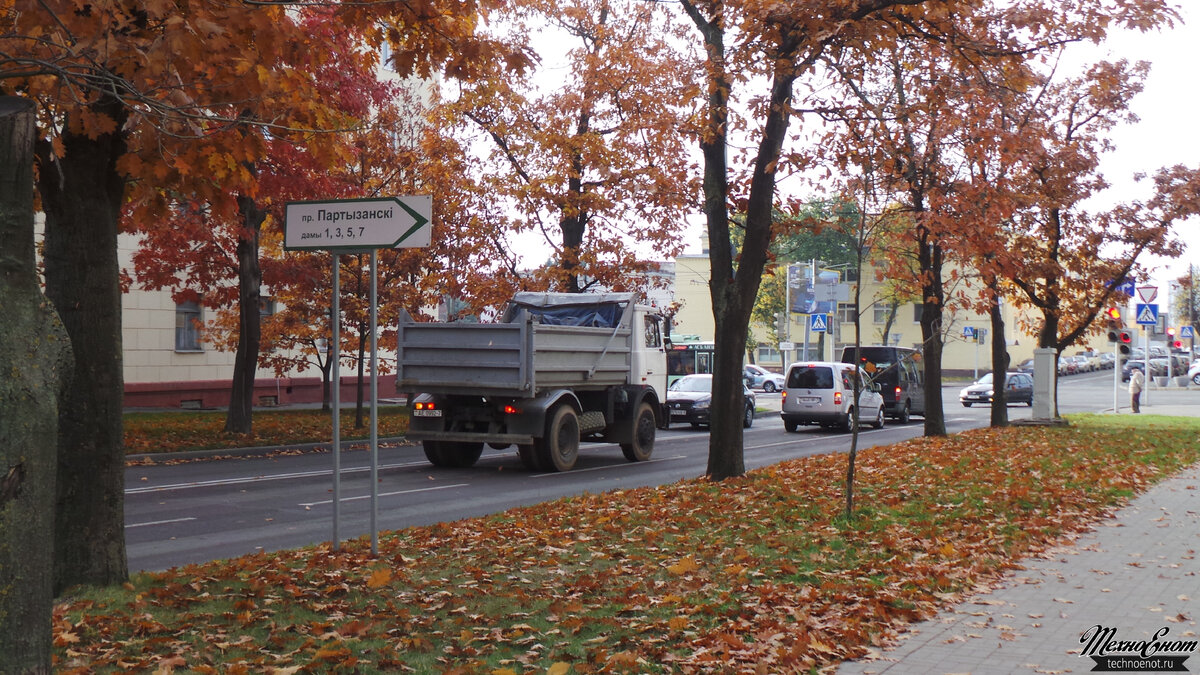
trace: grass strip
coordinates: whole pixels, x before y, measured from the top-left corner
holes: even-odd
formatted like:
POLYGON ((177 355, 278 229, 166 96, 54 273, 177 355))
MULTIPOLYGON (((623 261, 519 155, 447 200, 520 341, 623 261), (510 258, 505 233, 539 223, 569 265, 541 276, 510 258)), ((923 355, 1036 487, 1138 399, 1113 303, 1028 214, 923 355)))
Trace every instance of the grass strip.
POLYGON ((123 589, 76 589, 55 609, 55 672, 179 671, 204 673, 381 672, 460 673, 640 673, 805 672, 860 655, 901 628, 994 581, 1024 558, 1082 532, 1134 494, 1200 459, 1194 443, 1200 419, 1081 415, 1069 427, 986 429, 858 451, 858 511, 849 521, 841 515, 846 456, 826 455, 786 461, 716 485, 701 478, 658 487, 568 498, 491 516, 384 534, 377 559, 362 540, 333 553, 325 546, 265 554, 137 576, 123 589))
MULTIPOLYGON (((332 414, 315 409, 289 409, 285 410, 254 410, 253 415, 253 435, 234 434, 224 431, 225 411, 185 411, 133 412, 124 414, 124 442, 127 454, 158 453, 260 446, 273 446, 330 441, 332 426, 332 414)), ((400 436, 407 431, 409 418, 407 406, 379 406, 379 436, 384 437, 400 436)), ((345 441, 369 438, 369 411, 364 414, 364 426, 356 428, 353 408, 343 409, 339 419, 342 437, 345 441)))

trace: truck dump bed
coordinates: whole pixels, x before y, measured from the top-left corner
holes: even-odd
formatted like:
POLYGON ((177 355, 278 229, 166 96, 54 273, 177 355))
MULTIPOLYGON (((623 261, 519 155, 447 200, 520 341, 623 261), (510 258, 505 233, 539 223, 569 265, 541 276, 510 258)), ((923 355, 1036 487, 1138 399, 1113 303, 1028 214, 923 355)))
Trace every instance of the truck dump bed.
POLYGON ((397 389, 402 392, 491 396, 532 397, 545 390, 557 388, 597 389, 629 383, 633 332, 629 324, 635 298, 634 294, 595 294, 520 293, 511 301, 503 323, 421 323, 403 316, 398 327, 398 352, 397 389))

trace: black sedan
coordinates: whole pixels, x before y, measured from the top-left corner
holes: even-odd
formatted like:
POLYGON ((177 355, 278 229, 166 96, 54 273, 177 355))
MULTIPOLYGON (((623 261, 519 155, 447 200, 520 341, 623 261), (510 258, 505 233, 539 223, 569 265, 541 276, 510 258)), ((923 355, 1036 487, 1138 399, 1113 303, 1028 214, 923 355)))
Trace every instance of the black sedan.
MULTIPOLYGON (((1028 373, 1014 372, 1008 372, 1006 376, 1005 394, 1007 403, 1024 403, 1032 407, 1034 383, 1033 379, 1028 373)), ((993 377, 992 373, 988 373, 972 384, 960 391, 960 401, 964 407, 970 407, 975 403, 988 404, 992 402, 994 394, 993 377)))
MULTIPOLYGON (((667 406, 670 416, 670 422, 687 422, 695 429, 708 425, 711 418, 712 396, 712 375, 701 374, 682 377, 670 385, 667 394, 667 406)), ((748 428, 753 424, 756 403, 755 394, 743 385, 744 400, 743 427, 748 428)))

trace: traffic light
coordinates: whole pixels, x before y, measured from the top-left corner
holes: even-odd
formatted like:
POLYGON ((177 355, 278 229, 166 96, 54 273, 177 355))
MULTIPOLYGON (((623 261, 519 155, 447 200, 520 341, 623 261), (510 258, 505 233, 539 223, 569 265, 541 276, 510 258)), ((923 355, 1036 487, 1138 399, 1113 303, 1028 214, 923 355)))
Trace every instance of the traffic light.
POLYGON ((786 312, 775 312, 776 324, 776 332, 777 336, 781 341, 787 335, 788 321, 787 322, 788 317, 786 312))
POLYGON ((1114 343, 1119 342, 1120 332, 1124 324, 1121 318, 1121 313, 1119 308, 1115 307, 1110 307, 1104 312, 1108 333, 1108 342, 1114 343))
POLYGON ((1125 329, 1119 331, 1117 340, 1119 347, 1119 351, 1122 356, 1127 356, 1131 353, 1132 335, 1130 331, 1125 329))

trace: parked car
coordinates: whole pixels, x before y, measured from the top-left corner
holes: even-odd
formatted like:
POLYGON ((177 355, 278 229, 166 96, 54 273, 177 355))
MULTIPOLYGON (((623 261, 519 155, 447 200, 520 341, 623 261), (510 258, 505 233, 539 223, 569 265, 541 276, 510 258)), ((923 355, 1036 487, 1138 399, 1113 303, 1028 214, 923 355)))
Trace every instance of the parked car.
POLYGON ((1076 355, 1068 357, 1075 365, 1074 373, 1082 373, 1091 372, 1095 369, 1092 366, 1090 358, 1083 355, 1076 355))
POLYGON ((743 370, 743 376, 747 385, 753 389, 761 389, 769 394, 783 389, 784 377, 782 374, 772 372, 760 366, 752 364, 746 364, 743 370))
POLYGON ((1080 364, 1080 372, 1092 372, 1100 370, 1101 366, 1098 352, 1082 351, 1074 355, 1076 362, 1080 364))
MULTIPOLYGON (((687 422, 695 429, 708 425, 711 419, 712 397, 712 374, 695 374, 682 377, 670 385, 667 391, 667 405, 670 415, 670 422, 687 422)), ((743 384, 744 403, 743 428, 749 428, 753 424, 756 405, 755 394, 743 384)))
MULTIPOLYGON (((1017 403, 1024 403, 1032 407, 1033 401, 1034 382, 1032 376, 1027 373, 1015 372, 1006 373, 1005 384, 1006 400, 1008 404, 1017 403)), ((959 396, 961 404, 965 407, 970 407, 974 404, 989 404, 993 401, 994 395, 993 373, 987 373, 972 384, 962 389, 959 396)))
POLYGON ((1100 362, 1103 369, 1112 369, 1115 367, 1116 357, 1112 352, 1104 352, 1099 355, 1100 362))
MULTIPOLYGON (((1128 381, 1133 369, 1141 370, 1145 374, 1145 360, 1128 360, 1122 369, 1122 381, 1128 381)), ((1150 376, 1166 376, 1166 359, 1157 359, 1152 357, 1150 360, 1150 376)))
POLYGON ((1200 385, 1200 360, 1199 360, 1192 363, 1187 372, 1187 376, 1193 384, 1200 385))
POLYGON ((1077 364, 1069 357, 1065 357, 1059 356, 1057 369, 1060 376, 1065 375, 1073 374, 1077 372, 1077 364))
POLYGON ((1015 366, 1014 371, 1026 373, 1033 373, 1035 368, 1034 366, 1035 360, 1031 358, 1023 361, 1015 366))
POLYGON ((855 365, 837 362, 803 362, 790 365, 787 374, 781 409, 781 414, 786 432, 793 432, 802 424, 819 424, 826 427, 837 427, 847 431, 851 429, 854 413, 854 395, 856 384, 859 389, 859 422, 871 424, 876 430, 884 426, 885 405, 877 384, 869 384, 862 370, 855 365))

